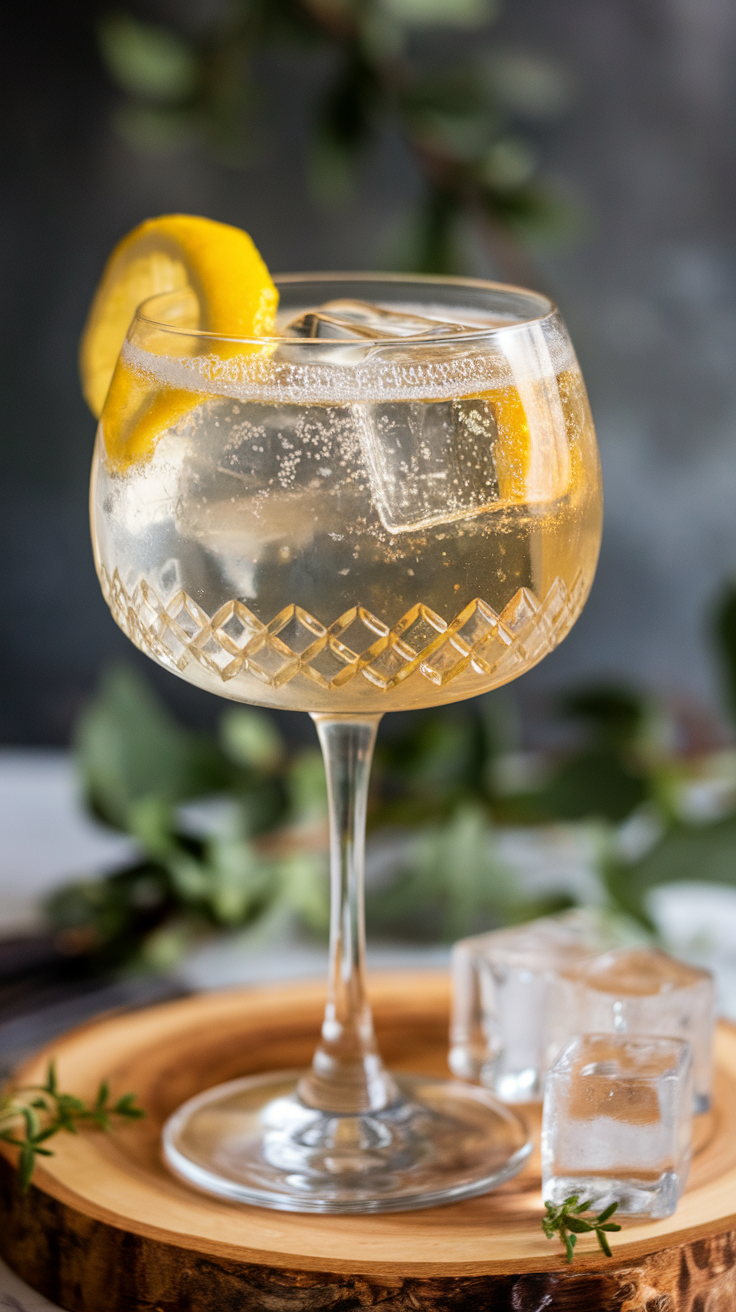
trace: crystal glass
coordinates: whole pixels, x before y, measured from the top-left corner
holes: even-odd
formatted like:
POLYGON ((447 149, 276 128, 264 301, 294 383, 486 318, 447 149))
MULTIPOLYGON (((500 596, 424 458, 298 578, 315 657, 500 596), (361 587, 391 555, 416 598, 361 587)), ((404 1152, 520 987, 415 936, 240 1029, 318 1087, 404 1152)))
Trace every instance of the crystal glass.
POLYGON ((693 1108, 692 1054, 689 1045, 681 1040, 652 1036, 598 1034, 575 1037, 546 1075, 542 1135, 542 1200, 558 1204, 574 1193, 589 1200, 598 1209, 617 1201, 619 1213, 663 1217, 673 1213, 687 1180, 691 1156, 693 1108))
POLYGON ((486 1090, 453 1080, 393 1079, 378 1054, 364 982, 363 859, 367 788, 377 726, 383 712, 459 701, 504 684, 533 666, 562 640, 580 613, 593 579, 602 527, 598 454, 583 382, 564 324, 552 303, 534 293, 476 280, 337 275, 281 278, 278 337, 240 340, 199 332, 196 298, 188 291, 157 297, 140 308, 127 337, 100 423, 91 488, 93 540, 101 587, 117 622, 139 648, 177 676, 234 700, 310 712, 325 756, 330 808, 332 906, 328 1002, 313 1065, 307 1072, 258 1076, 201 1095, 173 1116, 163 1135, 166 1160, 185 1179, 219 1195, 292 1211, 365 1211, 420 1207, 485 1191, 517 1170, 530 1149, 521 1123, 486 1090))

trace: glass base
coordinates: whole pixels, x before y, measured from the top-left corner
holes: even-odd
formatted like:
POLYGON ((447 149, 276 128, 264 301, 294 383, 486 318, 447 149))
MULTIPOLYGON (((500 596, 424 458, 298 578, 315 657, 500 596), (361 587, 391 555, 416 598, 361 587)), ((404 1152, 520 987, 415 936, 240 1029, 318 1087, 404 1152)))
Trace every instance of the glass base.
POLYGON ((302 1072, 286 1071, 248 1077, 217 1086, 192 1098, 172 1115, 163 1128, 163 1153, 168 1166, 186 1182, 214 1195, 249 1204, 292 1212, 363 1213, 420 1209, 482 1194, 518 1173, 532 1149, 521 1119, 481 1087, 426 1077, 398 1077, 399 1099, 382 1111, 356 1114, 330 1114, 310 1108, 299 1099, 295 1090, 302 1072))

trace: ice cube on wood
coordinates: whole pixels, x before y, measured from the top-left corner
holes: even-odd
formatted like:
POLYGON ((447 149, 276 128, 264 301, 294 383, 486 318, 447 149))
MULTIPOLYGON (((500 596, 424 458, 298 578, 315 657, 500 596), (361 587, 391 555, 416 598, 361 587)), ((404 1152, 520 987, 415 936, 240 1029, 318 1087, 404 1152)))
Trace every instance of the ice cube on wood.
POLYGON ((542 1133, 542 1200, 559 1204, 575 1193, 597 1210, 617 1202, 620 1215, 671 1216, 686 1183, 691 1159, 693 1091, 691 1046, 675 1038, 618 1034, 586 1034, 571 1041, 546 1076, 542 1133))
POLYGON ((568 1036, 576 1033, 609 1032, 637 1035, 662 1035, 687 1041, 692 1046, 694 1065, 695 1110, 701 1112, 709 1109, 712 1093, 714 1010, 714 981, 710 972, 690 965, 654 948, 621 948, 581 963, 570 963, 561 980, 562 1002, 558 1012, 568 1036))
POLYGON ((569 1034, 559 1035, 556 1021, 558 980, 564 969, 589 960, 621 941, 614 923, 593 909, 578 909, 517 926, 464 939, 455 944, 452 961, 453 991, 450 1061, 451 1070, 461 1078, 477 1079, 505 1101, 516 1103, 541 1100, 546 1070, 569 1034))

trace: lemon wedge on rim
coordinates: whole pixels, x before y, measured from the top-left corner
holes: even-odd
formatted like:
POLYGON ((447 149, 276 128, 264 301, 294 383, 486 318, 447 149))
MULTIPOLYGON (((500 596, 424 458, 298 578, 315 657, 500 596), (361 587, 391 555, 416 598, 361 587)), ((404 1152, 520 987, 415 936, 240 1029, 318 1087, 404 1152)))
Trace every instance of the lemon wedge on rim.
POLYGON ((153 295, 191 288, 198 306, 198 329, 238 337, 268 336, 274 330, 278 294, 266 266, 250 237, 243 230, 198 216, 168 215, 144 221, 117 244, 106 264, 83 331, 80 350, 80 366, 83 394, 96 418, 102 415, 102 433, 110 463, 120 471, 150 455, 158 436, 202 401, 202 394, 166 386, 151 388, 118 356, 138 306, 153 295))

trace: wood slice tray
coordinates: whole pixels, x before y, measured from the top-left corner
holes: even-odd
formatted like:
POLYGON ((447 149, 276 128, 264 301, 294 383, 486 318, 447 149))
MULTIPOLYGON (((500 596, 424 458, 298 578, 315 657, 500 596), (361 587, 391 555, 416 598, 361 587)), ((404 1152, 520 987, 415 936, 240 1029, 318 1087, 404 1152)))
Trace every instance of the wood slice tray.
MULTIPOLYGON (((608 1261, 588 1236, 581 1238, 573 1267, 566 1267, 562 1247, 542 1236, 539 1161, 534 1156, 519 1176, 487 1196, 425 1211, 372 1216, 297 1215, 235 1205, 198 1194, 170 1176, 160 1161, 160 1124, 178 1104, 205 1087, 241 1075, 308 1063, 318 1034, 324 1000, 324 987, 311 983, 208 994, 95 1021, 56 1041, 19 1071, 20 1083, 37 1081, 55 1054, 63 1088, 92 1097, 101 1078, 108 1078, 114 1095, 134 1089, 149 1117, 107 1135, 88 1131, 54 1140, 56 1155, 38 1167, 28 1193, 20 1194, 7 1145, 0 1157, 0 1252, 28 1283, 71 1312, 297 1312, 307 1309, 336 1312, 379 1306, 383 1312, 721 1312, 736 1310, 736 1028, 722 1023, 718 1032, 715 1109, 697 1121, 696 1150, 689 1185, 675 1216, 663 1221, 626 1221, 608 1261)), ((372 976, 370 992, 382 1052, 393 1069, 446 1075, 449 981, 444 973, 408 973, 372 976)), ((528 1116, 538 1140, 538 1112, 528 1116)))

